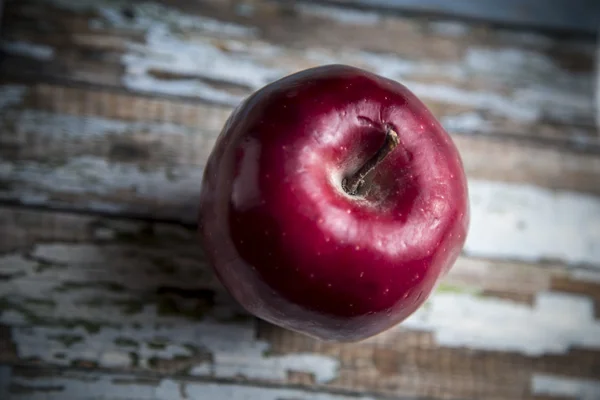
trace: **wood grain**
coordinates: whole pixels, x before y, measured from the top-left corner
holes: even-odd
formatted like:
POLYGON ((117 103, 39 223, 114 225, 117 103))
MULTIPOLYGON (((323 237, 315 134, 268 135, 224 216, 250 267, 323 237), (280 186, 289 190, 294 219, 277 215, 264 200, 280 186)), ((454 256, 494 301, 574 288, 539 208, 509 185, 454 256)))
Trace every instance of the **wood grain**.
POLYGON ((98 394, 143 400, 153 398, 345 399, 398 398, 482 400, 600 399, 600 145, 594 112, 595 47, 592 40, 502 29, 484 24, 414 18, 371 10, 364 12, 310 1, 226 0, 131 2, 116 0, 12 0, 4 13, 0 68, 0 246, 0 362, 21 367, 0 367, 0 397, 8 392, 12 398, 85 398, 98 394), (473 221, 463 255, 422 309, 400 326, 362 343, 344 346, 319 342, 253 319, 227 295, 204 260, 193 229, 199 188, 206 159, 226 117, 243 96, 284 75, 314 65, 335 62, 354 64, 403 82, 426 102, 450 132, 461 153, 469 179, 473 221))
POLYGON ((316 65, 331 63, 346 63, 365 68, 403 82, 429 105, 442 122, 452 130, 470 133, 493 133, 557 138, 572 144, 598 143, 594 121, 594 43, 583 39, 565 39, 533 33, 518 34, 480 25, 437 22, 385 13, 360 14, 363 18, 343 18, 345 11, 315 5, 309 2, 297 2, 293 5, 284 2, 254 1, 240 5, 227 1, 135 3, 128 8, 118 1, 80 1, 76 3, 59 0, 11 2, 7 15, 3 48, 7 55, 0 67, 5 74, 97 84, 140 92, 205 100, 212 103, 235 105, 247 94, 284 75, 316 65))
POLYGON ((492 21, 501 25, 518 26, 530 30, 534 29, 563 30, 593 34, 597 34, 597 21, 595 17, 600 13, 600 9, 598 3, 592 0, 556 0, 549 2, 542 0, 508 0, 499 8, 497 3, 492 0, 479 1, 475 0, 461 0, 450 3, 442 0, 428 0, 424 1, 406 0, 331 0, 331 2, 346 5, 351 4, 362 9, 381 8, 385 10, 416 13, 424 13, 442 18, 449 16, 465 18, 480 21, 492 21))
POLYGON ((283 399, 306 400, 374 400, 374 397, 355 395, 340 395, 288 388, 279 388, 209 382, 187 378, 147 376, 67 369, 48 369, 25 367, 14 367, 7 373, 6 400, 34 400, 38 399, 49 400, 55 399, 66 400, 74 399, 81 400, 110 400, 126 398, 128 400, 147 400, 166 399, 173 400, 196 399, 227 400, 279 400, 283 399))
MULTIPOLYGON (((106 160, 110 163, 124 163, 139 166, 153 167, 176 166, 192 170, 203 167, 214 142, 232 108, 149 98, 96 89, 83 89, 47 84, 22 84, 6 83, 0 86, 0 101, 6 104, 0 123, 3 127, 1 156, 8 161, 23 163, 29 161, 54 167, 67 163, 75 157, 91 157, 106 160)), ((600 154, 565 149, 558 144, 545 145, 509 137, 489 137, 455 134, 453 138, 461 153, 467 173, 472 178, 531 184, 544 187, 598 194, 600 190, 596 182, 600 181, 600 154)))
MULTIPOLYGON (((51 84, 25 84, 7 83, 0 86, 0 98, 4 104, 0 124, 0 198, 10 202, 55 208, 72 209, 176 221, 192 224, 196 222, 198 200, 204 165, 219 131, 230 110, 225 107, 121 94, 102 89, 80 89, 51 84)), ((473 219, 466 250, 469 254, 485 257, 531 260, 556 259, 579 264, 600 265, 600 197, 600 154, 562 149, 558 146, 545 146, 513 138, 455 134, 453 138, 460 151, 470 183, 470 193, 473 219)))
POLYGON ((491 261, 462 257, 422 310, 404 324, 368 341, 352 345, 337 345, 316 341, 250 318, 227 295, 209 269, 196 242, 194 232, 176 225, 7 208, 0 208, 0 234, 4 239, 0 247, 0 323, 8 333, 0 336, 0 362, 52 365, 152 373, 315 388, 324 391, 366 392, 376 394, 461 399, 534 399, 532 381, 539 374, 564 378, 594 380, 600 360, 600 323, 593 315, 595 297, 589 294, 600 291, 600 280, 582 278, 580 270, 563 265, 542 265, 491 261), (495 319, 503 322, 490 331, 487 326, 495 319), (462 331, 455 322, 445 324, 445 318, 461 321, 462 331), (515 302, 516 297, 533 301, 515 302))

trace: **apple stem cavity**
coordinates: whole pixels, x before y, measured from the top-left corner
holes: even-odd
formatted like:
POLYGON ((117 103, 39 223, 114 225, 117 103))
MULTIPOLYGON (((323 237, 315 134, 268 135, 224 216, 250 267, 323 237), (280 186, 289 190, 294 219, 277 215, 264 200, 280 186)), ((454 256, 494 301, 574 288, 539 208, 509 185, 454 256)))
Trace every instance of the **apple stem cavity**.
POLYGON ((384 143, 374 155, 355 173, 351 176, 343 180, 342 185, 343 188, 349 195, 356 196, 360 195, 361 189, 364 185, 365 179, 399 144, 399 138, 397 133, 389 126, 386 129, 386 135, 384 143))

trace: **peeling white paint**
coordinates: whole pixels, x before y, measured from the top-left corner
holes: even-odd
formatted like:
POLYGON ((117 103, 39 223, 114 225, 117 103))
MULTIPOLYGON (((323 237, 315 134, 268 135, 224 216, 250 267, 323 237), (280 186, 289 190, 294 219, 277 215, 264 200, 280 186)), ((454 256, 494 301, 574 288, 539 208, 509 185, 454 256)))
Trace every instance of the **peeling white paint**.
MULTIPOLYGON (((454 85, 427 83, 414 79, 412 74, 422 74, 434 76, 447 76, 461 79, 470 75, 469 66, 445 64, 439 65, 418 63, 414 63, 391 56, 367 55, 363 53, 361 57, 356 59, 360 63, 365 63, 369 69, 381 75, 400 81, 421 98, 446 103, 471 107, 476 110, 488 111, 495 115, 511 119, 520 122, 532 122, 538 120, 545 115, 554 116, 555 113, 563 119, 567 119, 575 112, 588 116, 592 106, 591 93, 572 93, 572 87, 567 87, 563 90, 546 88, 542 86, 529 86, 524 89, 518 90, 510 94, 502 94, 498 91, 488 90, 467 90, 454 85)), ((522 73, 518 69, 515 74, 522 73)))
POLYGON ((531 390, 534 395, 542 396, 561 397, 566 397, 573 398, 577 400, 600 400, 600 381, 596 380, 590 380, 574 378, 543 374, 536 374, 532 377, 531 390))
POLYGON ((518 185, 499 182, 469 180, 472 221, 464 250, 468 255, 486 257, 516 259, 531 261, 539 261, 545 259, 554 259, 576 264, 589 264, 600 269, 600 198, 593 196, 563 191, 559 192, 526 185, 518 185))
POLYGON ((453 347, 465 347, 473 349, 523 353, 530 356, 565 353, 573 346, 600 349, 600 322, 595 319, 592 299, 584 297, 559 293, 542 292, 537 295, 534 306, 491 298, 482 298, 469 294, 443 293, 434 293, 425 305, 400 325, 400 327, 433 332, 437 343, 442 346, 453 347))
POLYGON ((13 337, 20 358, 34 357, 49 363, 67 365, 76 360, 94 361, 103 367, 131 367, 133 362, 130 353, 135 353, 136 364, 144 368, 150 368, 151 358, 170 360, 176 357, 191 357, 191 370, 193 374, 224 378, 244 377, 254 379, 286 381, 289 370, 312 374, 316 382, 325 383, 337 378, 339 361, 332 357, 319 354, 303 353, 268 357, 269 343, 256 339, 256 326, 253 320, 225 323, 214 320, 230 317, 237 307, 229 298, 221 299, 222 294, 217 294, 216 304, 202 321, 161 314, 154 303, 140 303, 140 298, 147 298, 158 287, 197 288, 199 276, 209 275, 201 279, 204 285, 218 287, 214 277, 199 256, 176 251, 179 256, 173 257, 172 251, 144 249, 122 245, 45 244, 34 247, 29 260, 19 255, 6 255, 0 258, 0 271, 12 277, 0 282, 1 297, 23 305, 28 311, 50 321, 86 321, 99 327, 91 332, 84 323, 73 326, 55 326, 38 323, 32 326, 28 323, 29 314, 23 314, 22 309, 8 309, 0 314, 0 323, 13 326, 13 337), (152 263, 157 258, 168 259, 177 270, 177 274, 166 274, 152 263), (212 362, 193 361, 195 348, 210 354, 212 362), (140 307, 134 312, 124 312, 119 304, 128 304, 132 302, 140 307), (112 290, 110 283, 126 285, 126 290, 112 290), (66 335, 77 339, 66 345, 64 341, 66 335), (39 261, 54 267, 40 269, 39 261), (152 344, 157 341, 164 344, 158 347, 152 344), (41 301, 31 303, 32 298, 41 301))
POLYGON ((458 64, 417 62, 403 59, 397 56, 364 53, 358 54, 339 54, 338 57, 356 65, 365 65, 376 73, 400 81, 421 98, 458 105, 470 106, 477 110, 485 110, 500 116, 523 122, 533 122, 544 116, 572 122, 573 115, 584 116, 594 115, 593 89, 591 89, 592 77, 587 74, 575 74, 557 67, 548 57, 532 52, 515 49, 493 50, 478 48, 469 48, 463 61, 458 64), (504 88, 517 86, 516 91, 504 95, 498 90, 466 90, 454 85, 430 84, 414 79, 413 75, 439 77, 445 76, 460 81, 472 77, 474 73, 490 75, 490 80, 503 83, 504 88))
MULTIPOLYGON (((210 267, 199 261, 202 257, 171 248, 165 250, 127 245, 49 244, 35 246, 28 260, 19 255, 6 255, 0 258, 0 270, 11 278, 0 282, 0 292, 2 296, 24 306, 28 313, 24 313, 19 309, 10 309, 0 314, 0 323, 13 326, 13 336, 20 358, 34 357, 50 363, 67 365, 74 360, 96 361, 105 367, 130 367, 132 362, 129 353, 135 352, 138 366, 148 368, 153 357, 169 360, 178 357, 195 357, 191 345, 211 355, 211 361, 199 360, 190 367, 190 373, 205 376, 228 378, 243 376, 251 379, 284 381, 291 370, 312 374, 319 383, 330 382, 338 376, 339 359, 321 354, 299 353, 268 357, 269 343, 256 339, 256 327, 252 321, 221 323, 212 318, 226 318, 235 308, 235 303, 216 297, 216 305, 202 321, 161 314, 152 302, 141 303, 140 309, 132 313, 123 312, 119 304, 135 301, 162 285, 183 288, 195 288, 198 275, 210 267), (31 313, 53 321, 81 320, 98 324, 98 331, 91 332, 83 325, 68 327, 28 323, 31 313), (177 274, 167 274, 152 266, 155 258, 168 258, 177 269, 177 274), (65 334, 78 336, 79 340, 66 346, 60 337, 65 334), (126 285, 126 289, 114 291, 104 284, 113 282, 126 285), (51 300, 52 304, 27 303, 30 299, 51 300), (165 345, 158 349, 150 344, 158 338, 165 345), (135 346, 119 344, 121 338, 131 340, 135 346), (39 269, 38 259, 46 267, 39 269), (99 299, 103 301, 98 304, 89 303, 99 299)), ((592 300, 586 297, 542 291, 537 287, 532 291, 538 291, 533 307, 512 301, 478 296, 475 291, 462 293, 436 292, 425 305, 398 327, 433 332, 438 345, 496 351, 513 351, 532 356, 564 353, 573 347, 600 349, 600 321, 595 320, 592 300)), ((218 287, 215 277, 209 274, 210 278, 202 277, 202 283, 211 287, 218 287)), ((540 281, 537 285, 541 288, 548 284, 540 281)), ((535 282, 536 276, 526 278, 535 282)))
POLYGON ((206 37, 191 40, 180 32, 200 32, 204 35, 210 35, 225 41, 229 38, 242 38, 246 40, 256 35, 256 28, 216 20, 204 17, 186 14, 174 8, 150 2, 132 4, 126 1, 109 1, 97 2, 89 0, 74 2, 59 0, 45 0, 56 6, 73 11, 96 11, 100 16, 92 22, 93 28, 114 28, 135 30, 145 33, 145 43, 129 42, 127 53, 122 56, 122 63, 125 67, 125 74, 122 79, 123 85, 127 88, 138 91, 197 97, 224 104, 237 105, 245 96, 284 74, 278 69, 257 63, 249 57, 230 54, 218 48, 206 37), (232 94, 216 85, 206 83, 203 78, 247 88, 248 93, 242 94, 232 94), (155 71, 184 76, 179 79, 161 79, 152 75, 151 71, 155 71), (125 17, 122 11, 125 7, 131 11, 133 18, 125 17))
POLYGON ((208 33, 216 33, 224 36, 239 37, 250 37, 256 34, 255 28, 233 23, 226 22, 182 12, 177 9, 154 2, 133 2, 126 0, 105 0, 101 1, 91 0, 79 0, 75 2, 68 0, 41 0, 66 10, 82 12, 94 11, 98 13, 100 18, 95 20, 95 28, 106 27, 133 29, 138 30, 147 30, 155 27, 157 23, 168 26, 175 30, 192 30, 208 33), (129 18, 124 16, 122 12, 125 8, 129 10, 133 17, 129 18))
POLYGON ((322 49, 310 49, 308 54, 312 55, 312 59, 317 60, 324 64, 327 63, 345 63, 351 65, 361 66, 376 73, 389 78, 397 80, 409 86, 408 80, 414 75, 418 75, 423 81, 426 77, 439 78, 447 77, 453 80, 458 80, 466 78, 464 67, 460 65, 446 62, 442 63, 438 61, 420 60, 414 60, 402 57, 396 54, 376 53, 365 51, 354 51, 348 50, 333 52, 322 49))
POLYGON ((296 353, 287 355, 264 358, 257 360, 256 354, 252 353, 248 354, 240 353, 229 353, 225 354, 216 354, 214 358, 215 362, 215 375, 221 377, 228 377, 233 378, 237 376, 243 376, 254 379, 261 380, 277 379, 283 381, 287 379, 287 375, 288 371, 307 372, 312 373, 317 383, 326 383, 336 378, 339 361, 331 357, 317 354, 303 353, 296 353))
POLYGON ((445 129, 451 132, 473 132, 484 133, 490 131, 492 127, 489 121, 485 120, 479 113, 473 112, 469 112, 451 116, 440 117, 440 121, 445 129))
POLYGON ((319 392, 305 391, 297 389, 271 388, 220 383, 195 382, 186 380, 162 379, 140 381, 135 375, 123 374, 112 374, 92 372, 71 372, 63 375, 47 376, 21 375, 13 374, 9 382, 29 390, 15 393, 11 393, 11 400, 61 400, 68 399, 97 400, 100 393, 102 399, 154 400, 159 399, 181 400, 188 399, 234 400, 281 400, 285 399, 304 400, 375 400, 368 396, 346 396, 319 392), (49 387, 57 389, 49 390, 44 389, 49 387))
MULTIPOLYGON (((338 376, 339 361, 332 357, 319 354, 294 354, 279 356, 265 356, 269 346, 266 342, 256 340, 252 323, 242 324, 223 324, 207 322, 194 322, 164 317, 157 317, 155 309, 145 313, 145 320, 139 329, 130 325, 117 328, 102 328, 98 333, 90 333, 80 326, 72 329, 37 326, 13 327, 13 339, 16 344, 18 353, 21 358, 33 357, 52 364, 67 365, 76 360, 86 360, 96 362, 102 367, 132 367, 131 353, 135 353, 138 365, 143 368, 151 368, 150 360, 154 358, 169 360, 178 357, 190 357, 193 361, 194 354, 188 346, 192 345, 211 355, 212 359, 211 363, 198 362, 198 369, 192 364, 191 370, 194 375, 227 378, 243 377, 248 379, 286 381, 288 372, 294 371, 312 374, 318 383, 327 383, 338 376), (64 335, 72 335, 82 340, 67 346, 62 342, 64 335), (119 340, 124 338, 131 340, 137 345, 131 347, 119 345, 119 340), (157 349, 152 343, 158 339, 166 343, 163 348, 157 349)), ((17 321, 9 320, 2 314, 0 321, 16 325, 17 321)), ((116 323, 117 318, 113 317, 110 322, 116 323)), ((125 320, 127 316, 118 318, 125 320)))
POLYGON ((501 77, 510 79, 513 85, 529 87, 533 83, 547 84, 550 79, 553 86, 565 88, 561 95, 567 97, 577 90, 580 97, 589 102, 590 98, 589 88, 590 76, 585 74, 577 74, 563 69, 556 65, 549 56, 537 51, 514 48, 495 49, 478 47, 469 47, 466 52, 464 59, 465 67, 471 75, 485 73, 496 79, 501 77))
MULTIPOLYGON (((84 115, 77 115, 31 109, 11 109, 10 106, 22 104, 27 89, 19 86, 4 86, 5 90, 0 86, 0 111, 5 103, 7 108, 0 119, 0 128, 10 129, 20 133, 25 133, 33 135, 45 135, 55 141, 66 136, 78 137, 101 136, 109 134, 124 135, 135 133, 146 133, 156 135, 175 135, 214 138, 220 131, 227 116, 231 112, 230 108, 215 106, 199 106, 194 109, 194 120, 184 122, 188 125, 170 122, 171 118, 177 111, 177 105, 169 103, 161 110, 160 114, 152 115, 147 119, 125 120, 106 118, 101 116, 85 115, 86 110, 81 111, 84 115)), ((94 106, 102 102, 103 93, 96 93, 91 95, 88 102, 94 106)), ((49 97, 48 101, 58 101, 62 95, 60 89, 49 97)))
MULTIPOLYGON (((557 260, 573 265, 588 264, 593 268, 600 268, 600 199, 595 196, 565 191, 554 191, 533 186, 471 179, 469 183, 471 210, 471 225, 464 250, 467 255, 486 258, 521 260, 531 262, 547 260, 557 260)), ((44 164, 28 163, 20 167, 8 162, 0 162, 0 175, 11 178, 12 186, 0 192, 0 198, 17 199, 31 203, 46 204, 49 196, 56 193, 82 196, 77 202, 69 203, 72 207, 88 209, 100 208, 141 213, 154 213, 161 203, 160 216, 188 222, 195 220, 198 194, 203 171, 202 166, 182 165, 145 170, 135 165, 108 162, 104 159, 90 156, 70 158, 64 165, 49 168, 44 164), (123 193, 128 193, 140 200, 119 200, 123 193)))
POLYGON ((163 93, 175 95, 201 97, 223 104, 236 105, 250 92, 258 89, 283 75, 282 71, 256 62, 250 58, 240 57, 223 51, 204 41, 186 41, 174 35, 165 26, 157 25, 148 31, 145 45, 130 44, 130 51, 121 58, 126 70, 122 83, 130 89, 163 93), (225 89, 220 89, 210 84, 202 82, 202 77, 248 88, 245 94, 231 94, 225 89), (154 77, 149 73, 154 70, 185 76, 191 76, 191 78, 170 79, 166 80, 154 77))
MULTIPOLYGON (((189 40, 177 32, 198 30, 204 33, 217 34, 222 37, 241 38, 248 39, 256 34, 256 29, 202 17, 186 15, 177 10, 154 3, 143 3, 132 6, 133 20, 122 15, 121 9, 104 5, 89 4, 100 11, 101 17, 95 24, 139 30, 145 33, 145 44, 140 44, 132 42, 128 44, 129 51, 121 57, 126 70, 123 81, 125 87, 139 91, 198 97, 225 104, 236 105, 245 95, 234 94, 202 80, 207 79, 248 88, 248 94, 282 75, 281 71, 257 63, 247 57, 230 54, 220 49, 207 40, 189 40), (178 79, 162 79, 151 75, 152 70, 182 76, 178 79)), ((230 45, 239 47, 241 43, 233 41, 230 45)))
MULTIPOLYGON (((467 47, 463 59, 456 62, 441 62, 437 60, 406 59, 396 54, 375 54, 350 48, 338 49, 309 48, 306 52, 285 48, 264 42, 257 36, 249 40, 254 34, 253 28, 187 15, 175 9, 152 3, 144 3, 132 6, 135 18, 130 19, 122 15, 123 1, 102 2, 101 6, 90 0, 76 5, 64 0, 45 0, 67 8, 99 10, 100 16, 96 24, 136 30, 145 34, 145 43, 130 42, 122 60, 126 70, 122 84, 131 90, 196 97, 223 104, 236 105, 247 95, 270 82, 290 73, 320 63, 343 63, 363 67, 403 83, 423 99, 471 107, 477 112, 484 111, 492 116, 512 119, 518 122, 532 122, 547 118, 567 122, 592 120, 594 116, 594 75, 589 73, 575 73, 562 68, 542 51, 509 46, 499 49, 490 49, 478 46, 467 47), (478 89, 465 89, 465 84, 475 75, 481 75, 486 85, 478 89), (150 72, 157 71, 173 75, 166 80, 150 72), (220 36, 218 43, 205 36, 220 36), (194 30, 200 31, 203 35, 194 35, 194 30), (223 88, 229 84, 237 87, 223 88), (260 51, 265 45, 268 51, 260 51)), ((380 15, 376 13, 355 12, 350 9, 311 4, 296 5, 301 13, 326 17, 338 23, 377 23, 380 15)), ((454 25, 432 23, 430 28, 460 34, 462 24, 454 25)), ((548 47, 543 43, 536 43, 543 48, 548 47)))
MULTIPOLYGON (((520 104, 535 104, 539 109, 541 114, 556 120, 568 123, 580 118, 580 123, 586 123, 587 118, 591 123, 594 112, 593 92, 589 86, 586 88, 588 93, 578 93, 574 91, 572 86, 568 86, 563 90, 551 87, 545 87, 541 85, 532 85, 515 91, 514 97, 520 104)), ((588 86, 591 82, 587 81, 588 86)))
POLYGON ((7 84, 9 85, 0 85, 0 111, 1 111, 12 106, 18 105, 22 103, 27 92, 27 87, 23 85, 7 84))
POLYGON ((117 351, 107 351, 101 354, 99 358, 99 363, 103 366, 107 368, 116 368, 120 367, 129 366, 131 362, 131 359, 128 353, 122 351, 121 349, 117 351))
MULTIPOLYGON (((262 46, 259 41, 228 41, 235 46, 234 51, 225 51, 204 38, 191 38, 176 34, 177 30, 189 27, 210 30, 203 19, 173 24, 180 14, 161 20, 170 8, 153 5, 140 5, 139 20, 130 21, 117 12, 128 2, 118 1, 97 3, 90 0, 80 3, 61 0, 47 0, 64 7, 101 9, 106 24, 145 31, 147 43, 130 43, 129 50, 122 58, 127 70, 124 80, 131 89, 197 96, 234 105, 244 96, 244 90, 231 92, 205 82, 200 78, 208 78, 254 90, 311 57, 368 66, 378 72, 404 82, 418 95, 427 99, 472 107, 474 111, 440 117, 448 129, 485 131, 491 128, 485 118, 489 115, 504 116, 515 121, 534 122, 548 113, 560 118, 587 115, 592 105, 585 90, 566 94, 567 89, 557 82, 567 81, 588 88, 590 76, 571 74, 559 68, 546 56, 509 48, 499 51, 471 47, 459 64, 437 64, 430 61, 408 60, 392 54, 375 54, 347 49, 340 50, 312 49, 310 55, 268 45, 263 52, 254 52, 254 46, 262 46), (508 66, 504 73, 535 78, 538 74, 553 87, 526 86, 508 94, 491 90, 467 90, 448 84, 434 84, 411 80, 411 74, 443 76, 460 81, 468 71, 495 75, 503 62, 508 66), (159 79, 148 74, 151 69, 186 75, 203 74, 195 79, 159 79), (270 58, 274 53, 290 61, 284 69, 274 68, 282 60, 270 58)), ((554 192, 527 186, 477 181, 472 180, 470 184, 473 218, 466 248, 468 254, 486 257, 506 257, 531 261, 553 258, 575 264, 588 263, 597 266, 600 260, 598 202, 596 197, 564 192, 554 192)), ((93 157, 74 157, 51 171, 47 165, 32 163, 21 166, 0 162, 0 173, 15 182, 12 188, 0 192, 0 197, 20 200, 32 204, 43 204, 55 193, 92 195, 98 197, 77 203, 79 207, 107 210, 123 210, 128 207, 120 203, 115 193, 137 195, 150 211, 160 203, 178 219, 193 215, 203 169, 181 166, 143 171, 135 166, 115 164, 93 157)), ((131 128, 158 133, 190 134, 190 130, 173 125, 160 125, 58 115, 27 110, 20 113, 7 114, 16 124, 18 131, 47 135, 103 135, 109 133, 125 134, 131 128)), ((13 88, 0 98, 12 105, 21 94, 13 88)), ((579 170, 574 160, 568 171, 594 174, 592 170, 579 170)), ((145 205, 135 205, 136 209, 143 210, 145 205)))
POLYGON ((44 164, 30 163, 22 167, 11 167, 7 163, 0 161, 0 173, 15 183, 7 190, 0 192, 0 198, 26 200, 30 204, 34 204, 37 199, 41 205, 47 202, 48 195, 41 195, 39 191, 50 193, 69 193, 75 195, 108 196, 107 200, 98 199, 86 200, 82 199, 72 206, 79 209, 93 209, 94 205, 101 205, 102 211, 108 208, 123 211, 126 207, 117 200, 109 200, 117 193, 128 193, 143 200, 148 205, 138 204, 129 211, 143 212, 146 207, 155 208, 158 203, 168 208, 170 216, 179 219, 189 220, 194 218, 200 182, 202 181, 203 167, 178 166, 168 167, 158 167, 149 171, 135 165, 119 164, 111 164, 101 158, 88 156, 70 158, 64 165, 49 169, 44 164))
POLYGON ((596 283, 600 283, 600 270, 593 270, 576 268, 572 271, 570 275, 572 279, 588 282, 596 283))
POLYGON ((532 122, 541 118, 541 111, 539 105, 525 103, 518 98, 508 97, 492 91, 486 91, 466 90, 458 88, 454 86, 439 84, 429 84, 418 82, 410 82, 404 81, 405 85, 411 89, 415 94, 421 98, 434 100, 452 104, 472 107, 477 110, 484 110, 492 112, 497 115, 505 117, 521 122, 532 122))
POLYGON ((0 42, 0 48, 5 51, 11 54, 27 57, 42 61, 46 61, 52 59, 54 56, 54 49, 48 46, 24 41, 5 41, 0 42))
POLYGON ((120 9, 105 6, 98 2, 91 2, 92 6, 97 8, 102 17, 100 22, 110 27, 146 30, 154 29, 159 21, 162 24, 168 25, 171 29, 199 31, 206 33, 218 34, 227 37, 237 37, 248 38, 256 35, 256 28, 233 23, 225 22, 196 15, 192 15, 184 13, 174 8, 168 7, 162 4, 150 2, 138 3, 126 2, 134 18, 128 18, 124 16, 120 9))
POLYGON ((346 8, 325 5, 301 3, 294 5, 295 10, 303 14, 325 18, 344 24, 361 25, 374 25, 381 21, 381 14, 374 12, 362 10, 354 10, 346 7, 346 8))
POLYGON ((26 109, 5 112, 2 118, 2 123, 11 123, 17 133, 28 133, 38 135, 43 135, 54 138, 59 134, 63 137, 70 136, 81 138, 86 138, 90 136, 104 136, 110 134, 124 135, 128 133, 137 132, 165 135, 173 134, 178 135, 197 135, 199 130, 180 125, 164 122, 127 121, 88 116, 72 115, 26 109))
MULTIPOLYGON (((534 62, 532 67, 519 64, 518 59, 513 61, 513 67, 500 74, 489 65, 480 61, 486 56, 483 51, 472 50, 464 63, 457 64, 408 60, 395 55, 360 52, 341 51, 334 54, 321 49, 311 49, 307 54, 308 58, 322 64, 339 62, 363 67, 376 73, 402 83, 421 98, 438 102, 470 107, 477 110, 466 114, 470 116, 469 127, 478 131, 487 129, 485 122, 479 126, 475 125, 475 119, 471 117, 481 111, 520 122, 531 123, 545 116, 553 117, 565 121, 572 120, 573 115, 591 115, 593 107, 592 96, 589 90, 590 76, 582 75, 577 82, 583 89, 576 91, 568 74, 551 65, 553 73, 546 73, 543 84, 569 81, 561 87, 549 88, 539 83, 540 68, 551 68, 542 62, 537 70, 534 62), (492 78, 503 82, 508 79, 514 84, 518 77, 528 83, 525 87, 506 94, 491 88, 487 90, 470 90, 462 89, 460 83, 456 85, 425 83, 427 76, 436 79, 447 77, 460 82, 472 75, 474 69, 491 74, 492 78)), ((440 119, 459 119, 458 124, 464 126, 462 119, 465 115, 459 116, 441 116, 440 119)), ((519 88, 525 84, 519 80, 519 88)), ((493 68, 499 68, 496 63, 493 68)))

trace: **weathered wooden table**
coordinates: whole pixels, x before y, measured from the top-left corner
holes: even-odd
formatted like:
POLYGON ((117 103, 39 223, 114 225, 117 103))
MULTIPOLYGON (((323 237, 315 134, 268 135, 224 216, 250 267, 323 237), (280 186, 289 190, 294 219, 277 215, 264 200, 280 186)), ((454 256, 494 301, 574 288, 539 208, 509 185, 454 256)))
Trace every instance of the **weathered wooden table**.
POLYGON ((333 400, 390 398, 477 399, 600 399, 600 138, 594 124, 594 40, 581 36, 568 37, 491 27, 481 23, 460 23, 319 5, 309 2, 209 0, 147 3, 101 0, 12 0, 3 11, 0 76, 0 399, 310 399, 333 400), (281 76, 306 67, 335 62, 352 64, 398 79, 422 97, 449 130, 460 149, 470 181, 473 226, 463 255, 428 304, 401 327, 352 346, 321 343, 250 318, 228 297, 208 268, 195 240, 194 223, 202 169, 215 138, 233 105, 252 91, 281 76))

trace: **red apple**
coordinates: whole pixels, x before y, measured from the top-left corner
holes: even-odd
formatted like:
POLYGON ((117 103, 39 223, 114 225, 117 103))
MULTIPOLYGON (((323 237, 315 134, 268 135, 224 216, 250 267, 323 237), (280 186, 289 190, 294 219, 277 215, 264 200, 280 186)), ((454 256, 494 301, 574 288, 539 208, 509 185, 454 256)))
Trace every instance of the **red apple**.
POLYGON ((254 315, 277 325, 325 340, 336 341, 358 341, 386 330, 410 316, 428 297, 439 280, 454 263, 464 244, 469 221, 469 210, 466 179, 458 152, 450 137, 422 102, 402 84, 360 69, 341 65, 328 65, 305 70, 269 84, 246 99, 229 117, 208 160, 202 184, 199 226, 200 236, 209 261, 221 281, 237 301, 254 315))

